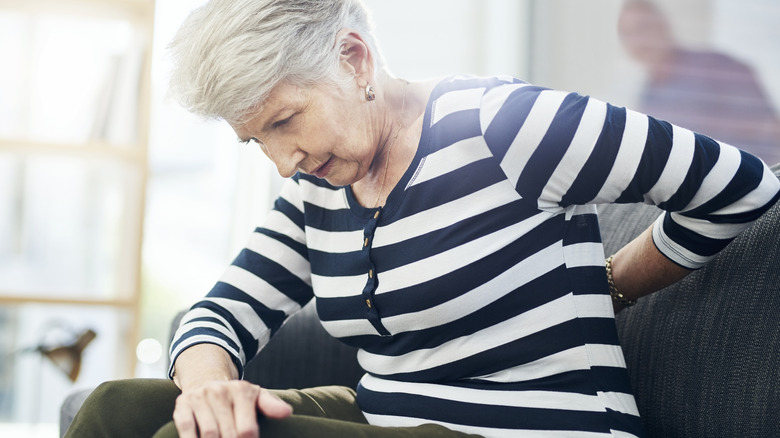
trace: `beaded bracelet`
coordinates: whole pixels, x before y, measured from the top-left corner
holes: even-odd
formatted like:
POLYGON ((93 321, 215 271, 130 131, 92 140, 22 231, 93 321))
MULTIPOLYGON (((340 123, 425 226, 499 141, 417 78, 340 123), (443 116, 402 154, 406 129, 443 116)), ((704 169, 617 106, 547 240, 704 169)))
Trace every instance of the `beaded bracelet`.
POLYGON ((609 256, 605 261, 606 270, 609 289, 609 292, 613 300, 617 301, 617 302, 626 307, 630 307, 636 304, 636 300, 633 300, 626 297, 621 293, 617 289, 615 285, 612 273, 612 264, 613 256, 609 256))

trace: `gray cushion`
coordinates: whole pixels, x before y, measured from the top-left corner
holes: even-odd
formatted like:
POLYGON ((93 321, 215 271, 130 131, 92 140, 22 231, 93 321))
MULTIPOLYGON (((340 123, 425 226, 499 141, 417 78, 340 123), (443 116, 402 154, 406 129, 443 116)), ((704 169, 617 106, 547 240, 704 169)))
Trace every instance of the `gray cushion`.
MULTIPOLYGON (((780 424, 780 323, 780 205, 775 205, 765 216, 733 242, 711 262, 679 283, 642 300, 617 316, 618 328, 640 413, 650 437, 758 437, 777 436, 780 424)), ((661 213, 653 207, 608 205, 600 209, 600 221, 607 254, 611 254, 647 227, 661 213)), ((774 166, 775 175, 780 174, 780 166, 774 166)))

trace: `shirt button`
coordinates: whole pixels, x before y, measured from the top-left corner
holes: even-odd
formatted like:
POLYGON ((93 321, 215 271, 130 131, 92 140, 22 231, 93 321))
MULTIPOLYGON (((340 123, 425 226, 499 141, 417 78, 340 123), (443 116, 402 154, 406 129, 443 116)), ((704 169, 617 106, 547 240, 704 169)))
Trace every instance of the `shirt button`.
POLYGON ((373 219, 378 219, 379 215, 380 217, 380 212, 378 211, 376 211, 373 217, 375 218, 373 219))
POLYGON ((370 299, 366 299, 365 302, 367 307, 370 309, 372 306, 370 299))
POLYGON ((368 272, 369 278, 373 278, 373 270, 369 270, 368 272))
POLYGON ((369 243, 369 241, 368 237, 366 237, 364 243, 364 247, 367 247, 369 243))

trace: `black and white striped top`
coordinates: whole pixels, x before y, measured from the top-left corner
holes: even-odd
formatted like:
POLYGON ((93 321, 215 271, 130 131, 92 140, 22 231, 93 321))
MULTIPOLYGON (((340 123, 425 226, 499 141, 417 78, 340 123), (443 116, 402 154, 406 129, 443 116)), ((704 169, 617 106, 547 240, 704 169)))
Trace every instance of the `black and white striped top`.
POLYGON ((333 187, 321 180, 300 173, 287 182, 265 224, 253 233, 248 244, 206 298, 195 305, 185 317, 171 349, 173 357, 192 344, 210 342, 226 348, 240 368, 257 353, 288 316, 316 297, 317 311, 328 333, 359 349, 358 360, 367 373, 358 387, 358 402, 371 424, 394 426, 432 422, 487 437, 623 437, 643 435, 618 339, 607 285, 595 204, 647 202, 668 210, 654 225, 654 243, 668 258, 685 267, 699 268, 778 199, 779 181, 758 159, 691 131, 581 95, 545 89, 508 78, 453 77, 438 84, 429 101, 418 151, 411 165, 382 208, 372 210, 358 205, 349 187, 333 187))

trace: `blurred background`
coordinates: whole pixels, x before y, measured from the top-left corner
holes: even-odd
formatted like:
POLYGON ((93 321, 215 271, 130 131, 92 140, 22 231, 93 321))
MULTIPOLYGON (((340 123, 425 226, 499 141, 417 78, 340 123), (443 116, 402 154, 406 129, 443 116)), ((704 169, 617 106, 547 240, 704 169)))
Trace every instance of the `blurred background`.
MULTIPOLYGON (((204 0, 0 0, 0 343, 0 436, 56 437, 60 403, 69 392, 120 377, 165 377, 170 324, 173 316, 207 292, 270 206, 281 180, 257 148, 238 144, 228 125, 191 116, 165 98, 168 67, 164 48, 187 13, 204 0)), ((710 0, 635 2, 612 0, 365 0, 374 15, 377 37, 393 74, 410 80, 453 74, 510 74, 540 85, 587 94, 617 105, 641 110, 752 151, 770 164, 780 162, 780 126, 776 112, 780 103, 780 3, 772 0, 710 0)))

